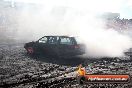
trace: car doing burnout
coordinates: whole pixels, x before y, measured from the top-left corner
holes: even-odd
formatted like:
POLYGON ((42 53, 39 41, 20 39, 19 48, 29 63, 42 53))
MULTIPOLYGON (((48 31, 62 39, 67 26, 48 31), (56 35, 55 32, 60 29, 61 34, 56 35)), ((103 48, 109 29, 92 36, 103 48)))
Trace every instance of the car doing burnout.
POLYGON ((34 42, 30 42, 25 44, 24 47, 27 51, 28 54, 32 55, 37 54, 41 54, 51 56, 60 56, 58 57, 63 56, 72 56, 81 55, 85 53, 85 45, 83 44, 79 44, 79 42, 77 42, 77 38, 73 37, 65 36, 45 36, 41 38, 38 41, 34 42))

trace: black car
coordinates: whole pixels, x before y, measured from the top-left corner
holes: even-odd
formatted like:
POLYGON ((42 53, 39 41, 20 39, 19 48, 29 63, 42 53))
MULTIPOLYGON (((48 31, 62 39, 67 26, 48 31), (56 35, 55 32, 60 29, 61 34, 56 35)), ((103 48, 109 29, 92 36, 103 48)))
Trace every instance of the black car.
POLYGON ((51 56, 56 56, 58 57, 63 56, 61 57, 65 56, 63 57, 68 56, 72 56, 81 55, 85 53, 85 48, 84 44, 78 44, 78 42, 77 42, 75 37, 63 36, 45 36, 41 38, 38 41, 34 42, 30 42, 25 44, 24 48, 26 49, 28 54, 32 55, 37 54, 41 54, 51 56))

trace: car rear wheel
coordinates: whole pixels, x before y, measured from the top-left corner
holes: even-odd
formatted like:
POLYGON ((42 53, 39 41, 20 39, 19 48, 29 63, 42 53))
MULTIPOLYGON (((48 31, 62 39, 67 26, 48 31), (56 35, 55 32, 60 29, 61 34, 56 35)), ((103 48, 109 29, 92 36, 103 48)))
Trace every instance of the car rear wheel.
POLYGON ((28 54, 31 55, 35 54, 34 53, 34 49, 31 47, 29 47, 26 49, 28 54))

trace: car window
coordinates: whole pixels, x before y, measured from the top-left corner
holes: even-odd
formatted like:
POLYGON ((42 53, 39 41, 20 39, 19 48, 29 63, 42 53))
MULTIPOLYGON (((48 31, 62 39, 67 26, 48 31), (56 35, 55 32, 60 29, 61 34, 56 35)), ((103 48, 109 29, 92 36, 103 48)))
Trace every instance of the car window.
POLYGON ((58 42, 58 38, 56 37, 49 37, 48 43, 51 44, 57 44, 58 42))
POLYGON ((39 39, 39 43, 47 43, 47 39, 48 41, 47 37, 42 37, 44 38, 39 39))
POLYGON ((60 40, 60 44, 61 44, 73 45, 74 44, 72 40, 70 39, 72 38, 66 37, 62 37, 60 40))

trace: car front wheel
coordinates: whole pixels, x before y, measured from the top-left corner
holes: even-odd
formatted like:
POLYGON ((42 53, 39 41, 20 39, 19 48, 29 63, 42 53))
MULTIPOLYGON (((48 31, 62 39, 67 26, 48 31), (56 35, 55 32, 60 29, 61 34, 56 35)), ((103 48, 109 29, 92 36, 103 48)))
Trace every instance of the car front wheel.
POLYGON ((35 54, 34 53, 34 49, 31 47, 29 47, 26 49, 28 54, 31 55, 35 54))

